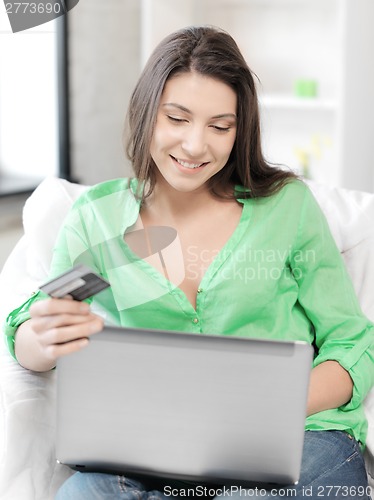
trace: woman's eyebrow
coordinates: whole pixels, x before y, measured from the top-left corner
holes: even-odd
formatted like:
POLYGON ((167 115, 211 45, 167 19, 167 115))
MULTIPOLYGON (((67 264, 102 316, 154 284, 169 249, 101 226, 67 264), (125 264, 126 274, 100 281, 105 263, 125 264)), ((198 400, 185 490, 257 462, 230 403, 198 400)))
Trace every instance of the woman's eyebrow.
MULTIPOLYGON (((165 103, 164 102, 163 107, 174 107, 186 113, 191 115, 192 113, 189 109, 179 104, 175 103, 165 103)), ((212 119, 231 118, 235 120, 237 118, 235 113, 223 113, 211 117, 212 119)))
POLYGON ((227 118, 231 118, 235 120, 237 119, 236 114, 232 113, 225 113, 217 115, 216 115, 211 118, 214 119, 227 118))
POLYGON ((165 103, 164 102, 163 107, 173 107, 177 108, 182 111, 189 114, 192 114, 192 112, 188 109, 181 105, 176 103, 165 103))

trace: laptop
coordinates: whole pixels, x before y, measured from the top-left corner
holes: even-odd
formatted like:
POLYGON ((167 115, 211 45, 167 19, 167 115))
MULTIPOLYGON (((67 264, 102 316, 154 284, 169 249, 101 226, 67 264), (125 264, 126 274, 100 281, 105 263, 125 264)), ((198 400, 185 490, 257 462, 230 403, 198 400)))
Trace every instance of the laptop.
POLYGON ((308 386, 313 354, 313 348, 307 343, 277 341, 105 326, 103 331, 91 337, 89 347, 59 359, 57 369, 57 431, 56 454, 58 461, 77 470, 122 473, 127 476, 172 479, 204 483, 249 485, 255 483, 293 484, 298 481, 302 455, 308 386))

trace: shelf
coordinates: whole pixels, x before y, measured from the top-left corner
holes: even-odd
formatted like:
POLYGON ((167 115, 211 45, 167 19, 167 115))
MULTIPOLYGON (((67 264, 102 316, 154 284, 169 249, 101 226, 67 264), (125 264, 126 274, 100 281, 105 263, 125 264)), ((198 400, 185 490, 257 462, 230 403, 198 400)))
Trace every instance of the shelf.
POLYGON ((270 95, 260 95, 259 98, 260 105, 266 108, 290 110, 288 109, 304 111, 305 110, 310 110, 335 111, 337 108, 337 103, 334 99, 311 98, 305 97, 305 98, 288 95, 276 94, 270 95))
POLYGON ((274 162, 292 165, 295 161, 294 146, 306 149, 314 147, 311 142, 318 138, 331 143, 331 147, 324 147, 322 158, 315 159, 310 171, 319 182, 332 183, 353 189, 365 189, 373 183, 370 131, 374 129, 374 116, 372 112, 374 100, 374 73, 370 62, 372 58, 371 49, 374 42, 372 23, 374 16, 374 1, 324 0, 184 0, 182 10, 173 8, 173 0, 142 0, 144 9, 143 46, 147 55, 161 36, 183 25, 192 24, 210 24, 221 27, 233 36, 253 72, 258 76, 258 86, 264 154, 274 162), (317 82, 316 97, 298 97, 297 92, 301 80, 317 82))
POLYGON ((232 8, 248 8, 259 7, 265 9, 271 9, 296 8, 300 9, 311 8, 327 8, 331 7, 336 9, 338 0, 329 0, 326 4, 326 0, 314 0, 314 2, 310 2, 310 0, 230 0, 229 2, 226 0, 202 0, 204 1, 198 0, 198 4, 201 5, 201 3, 206 7, 219 7, 228 5, 232 8))

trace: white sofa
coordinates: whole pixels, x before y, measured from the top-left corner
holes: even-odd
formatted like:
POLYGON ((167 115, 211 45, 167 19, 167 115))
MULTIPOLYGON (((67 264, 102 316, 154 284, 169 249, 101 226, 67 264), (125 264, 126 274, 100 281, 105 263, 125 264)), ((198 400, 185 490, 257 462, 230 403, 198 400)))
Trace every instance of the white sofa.
MULTIPOLYGON (((55 372, 38 374, 22 369, 7 353, 4 342, 0 341, 0 500, 51 500, 59 486, 71 473, 67 467, 57 464, 54 457, 54 430, 55 372)), ((25 234, 18 243, 6 263, 0 276, 0 322, 3 323, 8 312, 17 306, 35 290, 46 278, 56 235, 64 217, 73 201, 86 187, 59 179, 49 178, 42 182, 25 204, 23 216, 25 234)), ((363 309, 367 316, 374 320, 374 194, 357 192, 323 186, 311 183, 311 187, 327 217, 333 234, 346 262, 363 309)), ((368 444, 365 456, 370 483, 374 486, 374 389, 365 401, 369 425, 368 444)))

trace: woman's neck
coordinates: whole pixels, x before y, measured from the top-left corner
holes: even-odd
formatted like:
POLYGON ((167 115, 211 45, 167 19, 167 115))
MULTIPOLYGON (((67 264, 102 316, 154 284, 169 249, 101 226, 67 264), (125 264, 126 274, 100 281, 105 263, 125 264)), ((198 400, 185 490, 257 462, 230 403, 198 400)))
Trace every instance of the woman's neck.
POLYGON ((194 216, 202 210, 207 210, 212 206, 220 202, 220 200, 213 196, 207 188, 202 188, 198 190, 186 192, 178 191, 165 182, 157 182, 151 195, 145 200, 144 207, 149 213, 156 214, 160 217, 164 217, 172 219, 177 219, 181 216, 186 217, 194 216))

